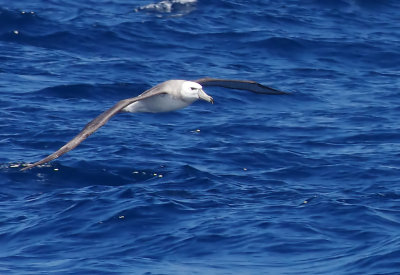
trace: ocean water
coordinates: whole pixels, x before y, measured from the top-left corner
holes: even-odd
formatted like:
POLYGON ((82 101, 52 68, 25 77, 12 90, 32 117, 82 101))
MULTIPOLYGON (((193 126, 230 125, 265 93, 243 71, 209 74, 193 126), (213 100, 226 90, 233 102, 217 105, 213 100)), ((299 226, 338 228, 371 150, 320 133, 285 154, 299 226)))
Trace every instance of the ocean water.
POLYGON ((400 43, 399 2, 366 0, 306 1, 169 0, 47 1, 0 1, 0 274, 385 274, 400 274, 400 43), (205 89, 215 100, 214 106, 201 101, 176 112, 157 114, 119 114, 74 150, 47 165, 21 172, 22 165, 39 160, 53 152, 78 133, 86 123, 119 100, 137 95, 152 86, 169 79, 197 79, 205 76, 253 80, 292 93, 284 96, 271 96, 211 87, 205 89))

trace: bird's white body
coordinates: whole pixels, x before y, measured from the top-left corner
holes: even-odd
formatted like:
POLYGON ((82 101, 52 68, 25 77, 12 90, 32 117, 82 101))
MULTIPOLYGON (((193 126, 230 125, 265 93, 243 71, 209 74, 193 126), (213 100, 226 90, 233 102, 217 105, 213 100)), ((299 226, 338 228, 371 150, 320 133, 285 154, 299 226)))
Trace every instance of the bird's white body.
POLYGON ((163 89, 165 89, 166 93, 159 94, 133 103, 124 108, 122 111, 127 112, 135 113, 140 112, 148 112, 152 113, 167 112, 172 111, 183 108, 188 106, 198 99, 202 99, 211 102, 212 98, 204 93, 201 85, 195 82, 182 80, 171 80, 163 83, 163 89))
POLYGON ((134 102, 126 107, 121 111, 134 113, 141 112, 151 112, 149 113, 167 112, 172 111, 183 108, 191 104, 193 102, 189 102, 182 100, 182 99, 169 94, 161 94, 140 101, 134 102))

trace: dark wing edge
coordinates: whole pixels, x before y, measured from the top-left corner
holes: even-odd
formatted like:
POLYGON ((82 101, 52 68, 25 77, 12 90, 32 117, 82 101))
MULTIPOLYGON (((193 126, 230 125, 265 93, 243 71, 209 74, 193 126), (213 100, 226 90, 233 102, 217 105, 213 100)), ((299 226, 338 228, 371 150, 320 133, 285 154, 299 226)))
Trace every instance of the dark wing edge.
POLYGON ((217 79, 213 78, 209 78, 205 77, 207 78, 203 78, 196 80, 192 81, 198 83, 203 86, 217 86, 234 89, 243 90, 247 90, 255 93, 262 94, 280 95, 285 94, 289 94, 291 93, 282 91, 266 86, 254 81, 244 80, 217 79))
POLYGON ((107 110, 102 113, 90 122, 82 129, 80 133, 67 143, 55 152, 44 158, 40 160, 21 169, 21 171, 27 170, 39 165, 49 162, 59 157, 75 148, 98 129, 107 123, 110 119, 112 117, 119 112, 124 108, 133 103, 156 95, 165 93, 156 86, 135 97, 126 99, 118 102, 114 106, 107 110))

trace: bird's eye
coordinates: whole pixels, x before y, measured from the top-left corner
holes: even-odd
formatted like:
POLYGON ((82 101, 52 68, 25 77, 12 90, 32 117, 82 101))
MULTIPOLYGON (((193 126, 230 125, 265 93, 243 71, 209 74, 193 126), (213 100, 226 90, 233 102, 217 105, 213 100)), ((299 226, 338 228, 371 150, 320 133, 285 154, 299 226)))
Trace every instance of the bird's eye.
POLYGON ((197 90, 197 88, 193 87, 191 87, 191 90, 197 90))

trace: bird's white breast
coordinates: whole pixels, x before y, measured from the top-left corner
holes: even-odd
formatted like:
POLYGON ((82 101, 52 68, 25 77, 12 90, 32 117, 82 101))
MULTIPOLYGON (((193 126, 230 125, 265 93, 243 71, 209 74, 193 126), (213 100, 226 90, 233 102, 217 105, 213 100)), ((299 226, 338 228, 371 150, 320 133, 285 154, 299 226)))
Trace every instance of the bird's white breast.
POLYGON ((188 102, 181 99, 173 96, 169 94, 161 94, 139 101, 135 102, 129 105, 122 110, 122 111, 135 113, 136 112, 152 112, 150 113, 167 112, 172 111, 183 108, 191 104, 193 102, 188 102))

